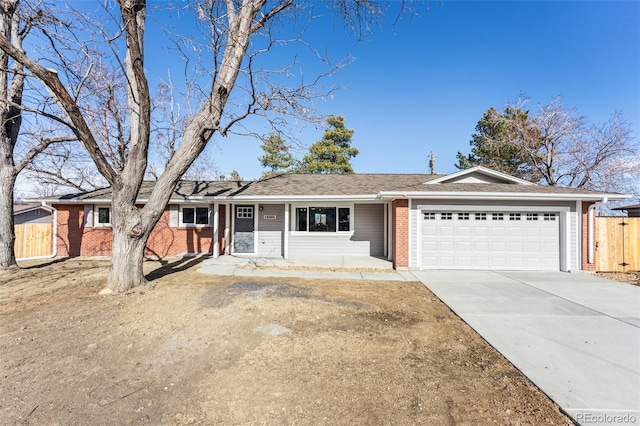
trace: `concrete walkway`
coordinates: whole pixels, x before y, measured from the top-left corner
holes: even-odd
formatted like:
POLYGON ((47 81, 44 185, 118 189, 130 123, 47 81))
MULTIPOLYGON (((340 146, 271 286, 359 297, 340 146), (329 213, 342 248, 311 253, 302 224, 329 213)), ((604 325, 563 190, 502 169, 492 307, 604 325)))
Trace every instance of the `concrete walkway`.
POLYGON ((435 271, 415 271, 414 275, 485 339, 508 359, 577 422, 584 425, 640 424, 640 287, 597 278, 585 273, 537 272, 435 271))
POLYGON ((227 255, 203 261, 203 266, 197 271, 204 274, 267 277, 292 277, 314 279, 344 279, 394 281, 418 281, 409 271, 396 271, 392 269, 392 263, 386 260, 374 257, 358 256, 324 256, 320 258, 305 257, 289 258, 290 259, 240 256, 227 255), (309 268, 309 270, 300 270, 294 268, 309 268), (330 269, 341 269, 334 272, 330 269))

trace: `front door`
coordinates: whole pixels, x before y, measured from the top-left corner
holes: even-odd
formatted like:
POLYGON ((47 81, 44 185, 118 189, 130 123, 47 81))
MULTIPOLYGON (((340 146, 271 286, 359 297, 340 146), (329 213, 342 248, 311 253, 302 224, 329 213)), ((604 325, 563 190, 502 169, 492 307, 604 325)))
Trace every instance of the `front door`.
POLYGON ((235 214, 233 246, 235 253, 254 253, 254 205, 235 205, 235 214))

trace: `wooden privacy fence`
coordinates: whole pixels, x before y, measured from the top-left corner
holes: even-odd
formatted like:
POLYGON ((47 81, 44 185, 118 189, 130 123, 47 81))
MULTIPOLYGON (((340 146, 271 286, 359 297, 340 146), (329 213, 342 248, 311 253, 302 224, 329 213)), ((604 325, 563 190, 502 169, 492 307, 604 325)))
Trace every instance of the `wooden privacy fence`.
POLYGON ((23 259, 51 255, 53 250, 52 239, 52 226, 48 223, 28 223, 15 226, 15 236, 16 236, 14 253, 17 259, 23 259))
POLYGON ((640 217, 596 217, 596 270, 600 272, 612 272, 635 271, 640 270, 640 217))

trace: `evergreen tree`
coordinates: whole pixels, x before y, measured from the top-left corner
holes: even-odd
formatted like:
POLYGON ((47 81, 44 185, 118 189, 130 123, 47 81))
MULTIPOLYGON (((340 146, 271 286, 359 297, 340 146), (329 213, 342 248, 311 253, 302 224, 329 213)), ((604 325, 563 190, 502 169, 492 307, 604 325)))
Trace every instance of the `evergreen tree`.
POLYGON ((322 139, 310 146, 308 154, 303 157, 301 168, 307 173, 348 174, 355 173, 349 161, 358 154, 358 149, 351 146, 351 140, 355 130, 345 128, 344 116, 329 116, 326 121, 329 127, 324 133, 322 139))
POLYGON ((284 141, 278 133, 271 132, 268 137, 264 138, 261 147, 264 152, 263 156, 258 158, 262 166, 269 170, 262 174, 264 176, 277 173, 278 172, 288 171, 294 164, 294 159, 291 153, 289 152, 290 146, 286 145, 284 141))
POLYGON ((540 140, 540 132, 534 121, 529 118, 529 112, 518 108, 508 107, 501 113, 491 107, 478 122, 470 143, 472 147, 471 153, 465 156, 461 151, 456 154, 458 162, 455 166, 459 169, 464 169, 480 165, 525 179, 537 181, 540 177, 531 166, 531 156, 523 150, 521 145, 513 142, 522 139, 521 132, 526 132, 529 140, 534 142, 540 140))

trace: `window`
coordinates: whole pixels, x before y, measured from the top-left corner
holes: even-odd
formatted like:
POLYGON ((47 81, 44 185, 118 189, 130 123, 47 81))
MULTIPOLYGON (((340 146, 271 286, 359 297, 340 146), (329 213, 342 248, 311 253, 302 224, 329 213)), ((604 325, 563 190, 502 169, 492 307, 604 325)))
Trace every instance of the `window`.
POLYGON ((527 213, 526 218, 527 221, 537 221, 538 219, 538 214, 536 213, 527 213))
POLYGON ((309 232, 336 232, 336 207, 309 207, 309 232))
POLYGON ((237 211, 236 214, 237 218, 243 218, 252 219, 253 217, 253 207, 237 207, 237 211))
POLYGON ((543 217, 544 221, 555 221, 556 219, 556 215, 553 213, 545 213, 543 217))
POLYGON ((97 210, 97 224, 102 225, 110 225, 110 208, 108 207, 98 207, 97 210))
POLYGON ((295 210, 295 231, 322 232, 343 232, 350 231, 350 213, 351 209, 348 207, 297 207, 295 210))
POLYGON ((453 217, 452 213, 441 213, 440 216, 441 220, 453 220, 453 217))
POLYGON ((475 220, 487 220, 487 214, 485 213, 475 213, 475 220))
POLYGON ((492 220, 504 220, 503 215, 503 213, 492 213, 492 220))
POLYGON ((296 225, 295 230, 298 231, 307 231, 307 208, 296 208, 296 225))
POLYGON ((509 220, 512 221, 517 221, 521 220, 521 216, 520 213, 510 213, 509 216, 509 220))
POLYGON ((341 231, 349 231, 350 229, 350 209, 348 208, 339 208, 338 211, 339 222, 338 223, 338 230, 341 231))
POLYGON ((206 207, 186 207, 182 209, 182 223, 186 225, 208 225, 209 221, 209 209, 206 207))
POLYGON ((470 220, 470 218, 469 213, 458 213, 458 220, 470 220))
POLYGON ((434 212, 424 212, 423 214, 424 220, 435 220, 436 216, 434 212))

